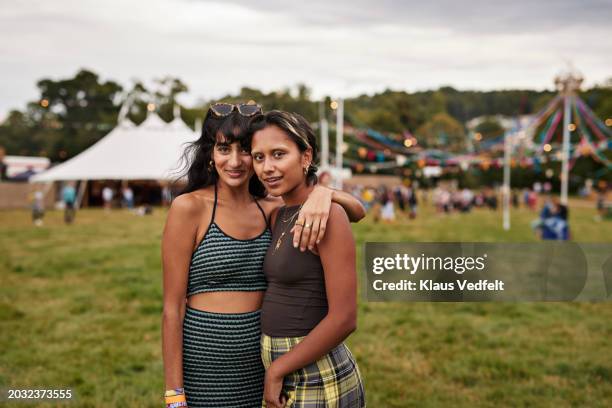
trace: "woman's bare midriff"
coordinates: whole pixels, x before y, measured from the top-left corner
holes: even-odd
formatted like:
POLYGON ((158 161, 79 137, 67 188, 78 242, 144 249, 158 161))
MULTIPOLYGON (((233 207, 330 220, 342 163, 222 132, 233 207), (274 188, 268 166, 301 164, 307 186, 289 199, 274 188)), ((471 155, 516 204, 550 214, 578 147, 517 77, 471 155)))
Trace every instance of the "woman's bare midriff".
POLYGON ((219 292, 209 292, 196 294, 189 297, 187 303, 190 308, 217 313, 245 313, 255 311, 261 308, 264 292, 260 291, 249 292, 243 291, 223 291, 219 292))

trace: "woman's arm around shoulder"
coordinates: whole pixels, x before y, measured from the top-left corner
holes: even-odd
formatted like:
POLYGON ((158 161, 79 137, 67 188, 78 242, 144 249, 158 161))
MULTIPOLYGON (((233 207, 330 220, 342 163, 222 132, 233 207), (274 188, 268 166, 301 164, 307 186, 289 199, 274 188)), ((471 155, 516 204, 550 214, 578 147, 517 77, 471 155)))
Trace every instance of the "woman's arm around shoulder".
POLYGON ((345 210, 347 215, 350 222, 358 222, 365 217, 366 213, 366 209, 360 201, 350 193, 340 190, 332 189, 332 200, 339 205, 345 210))

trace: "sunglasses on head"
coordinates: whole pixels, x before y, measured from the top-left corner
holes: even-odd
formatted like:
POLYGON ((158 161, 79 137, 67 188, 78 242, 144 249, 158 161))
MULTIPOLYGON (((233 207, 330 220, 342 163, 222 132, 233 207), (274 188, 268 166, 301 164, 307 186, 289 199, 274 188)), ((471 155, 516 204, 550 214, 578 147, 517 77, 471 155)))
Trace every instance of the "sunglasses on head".
POLYGON ((249 117, 262 112, 261 106, 257 104, 243 103, 239 104, 221 103, 215 103, 210 106, 210 110, 217 116, 223 117, 229 115, 236 109, 240 115, 244 116, 249 117))

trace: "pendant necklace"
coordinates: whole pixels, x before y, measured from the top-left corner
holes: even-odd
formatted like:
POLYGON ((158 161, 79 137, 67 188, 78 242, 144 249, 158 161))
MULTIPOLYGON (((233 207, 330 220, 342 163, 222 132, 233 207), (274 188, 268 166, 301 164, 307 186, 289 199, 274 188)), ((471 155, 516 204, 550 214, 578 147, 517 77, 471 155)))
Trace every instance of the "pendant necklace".
MULTIPOLYGON (((288 226, 285 226, 285 227, 279 238, 278 238, 272 254, 274 254, 278 250, 282 243, 282 240, 286 233, 288 229, 288 226)), ((285 219, 281 220, 284 224, 290 225, 292 220, 298 215, 301 209, 303 204, 298 208, 298 209, 289 219, 285 219)))

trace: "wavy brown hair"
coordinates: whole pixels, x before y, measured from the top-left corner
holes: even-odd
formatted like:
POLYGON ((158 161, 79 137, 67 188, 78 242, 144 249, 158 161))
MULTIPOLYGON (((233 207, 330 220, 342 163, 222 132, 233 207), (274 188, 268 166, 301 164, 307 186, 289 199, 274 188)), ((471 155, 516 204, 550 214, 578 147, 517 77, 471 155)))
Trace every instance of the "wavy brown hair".
MULTIPOLYGON (((209 109, 205 117, 200 138, 187 146, 182 157, 183 168, 182 177, 187 179, 187 184, 179 194, 184 194, 215 184, 218 180, 218 175, 214 168, 210 171, 209 164, 213 156, 213 150, 219 136, 223 138, 224 142, 231 144, 237 142, 244 148, 250 149, 250 140, 247 135, 249 127, 250 118, 244 116, 235 111, 224 117, 220 117, 209 109)), ((266 196, 265 188, 255 174, 249 179, 249 191, 253 196, 261 198, 266 196)))

